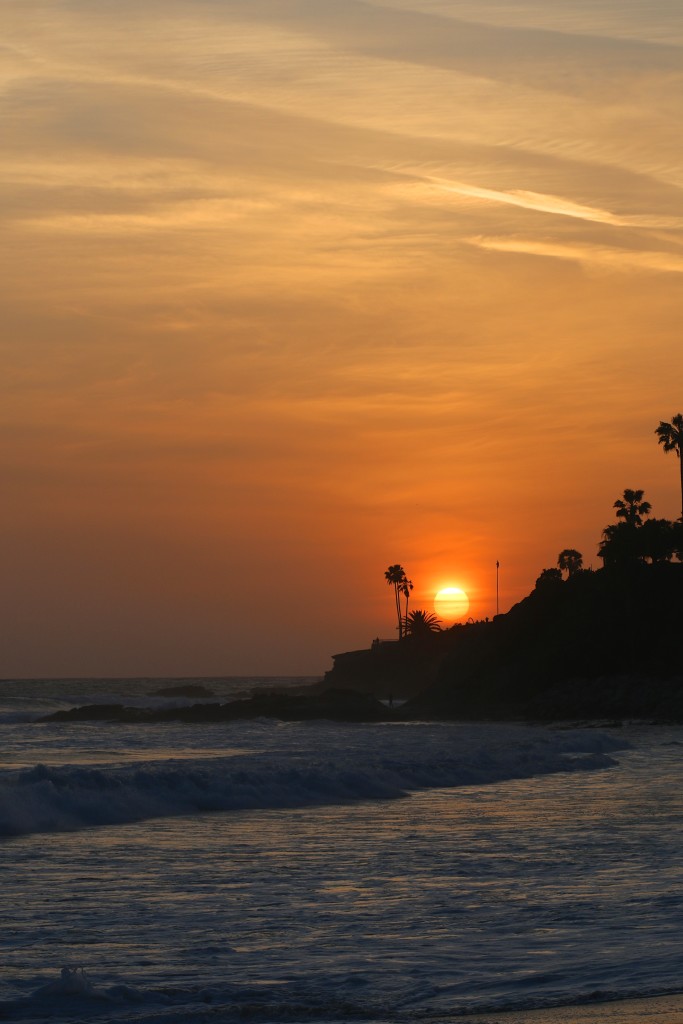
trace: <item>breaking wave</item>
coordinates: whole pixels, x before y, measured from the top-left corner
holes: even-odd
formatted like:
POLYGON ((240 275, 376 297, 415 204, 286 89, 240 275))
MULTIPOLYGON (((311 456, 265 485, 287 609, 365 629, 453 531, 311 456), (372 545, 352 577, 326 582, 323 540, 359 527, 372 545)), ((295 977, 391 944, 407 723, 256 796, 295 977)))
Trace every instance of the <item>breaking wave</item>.
POLYGON ((604 768, 614 763, 608 754, 623 745, 609 735, 593 730, 561 731, 503 728, 480 733, 475 729, 425 726, 414 730, 385 728, 309 730, 313 748, 309 751, 282 749, 229 757, 142 761, 129 766, 45 765, 0 773, 0 834, 4 837, 37 832, 52 832, 126 823, 157 817, 255 809, 271 809, 401 798, 414 790, 484 784, 549 773, 604 768))
MULTIPOLYGON (((250 1021, 260 1024, 289 1024, 293 1021, 351 1022, 392 1020, 405 1024, 453 1019, 472 1013, 495 1019, 502 1013, 535 1011, 571 1005, 561 1000, 529 996, 511 1000, 491 1000, 473 1005, 453 1003, 445 1015, 443 1008, 415 1011, 409 998, 369 998, 365 991, 344 997, 335 992, 334 978, 329 987, 305 978, 267 985, 220 981, 200 987, 164 986, 149 988, 123 983, 108 985, 94 983, 83 968, 63 967, 59 978, 42 985, 24 997, 0 1002, 0 1019, 19 1021, 121 1020, 133 1024, 214 1024, 250 1021)), ((674 995, 680 992, 679 987, 653 990, 634 986, 626 990, 603 990, 584 995, 571 1004, 575 1007, 674 995)))

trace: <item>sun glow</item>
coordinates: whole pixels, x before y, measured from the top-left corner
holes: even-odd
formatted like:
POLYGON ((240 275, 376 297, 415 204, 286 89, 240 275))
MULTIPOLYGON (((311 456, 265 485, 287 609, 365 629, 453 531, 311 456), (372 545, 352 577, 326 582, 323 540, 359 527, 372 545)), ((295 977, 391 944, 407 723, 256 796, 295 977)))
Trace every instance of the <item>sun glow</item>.
POLYGON ((437 615, 446 623, 452 623, 466 616, 469 610, 470 604, 468 596, 460 587, 446 587, 438 591, 434 598, 434 608, 437 615))

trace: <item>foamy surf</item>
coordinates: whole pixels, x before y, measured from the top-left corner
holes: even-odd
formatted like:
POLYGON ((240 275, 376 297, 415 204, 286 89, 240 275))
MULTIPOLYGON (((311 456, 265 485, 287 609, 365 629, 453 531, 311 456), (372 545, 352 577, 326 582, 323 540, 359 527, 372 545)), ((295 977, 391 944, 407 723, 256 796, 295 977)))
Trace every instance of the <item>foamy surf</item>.
POLYGON ((403 1000, 377 999, 368 994, 360 980, 355 994, 351 991, 346 998, 334 998, 334 978, 329 991, 310 980, 301 979, 273 985, 220 982, 204 987, 169 986, 156 989, 145 989, 128 984, 99 985, 90 979, 85 969, 64 966, 57 978, 40 986, 24 997, 0 1003, 0 1020, 81 1022, 86 1020, 143 1024, 222 1024, 250 1020, 258 1024, 300 1021, 336 1022, 394 1021, 398 1024, 416 1024, 420 1021, 462 1020, 464 1024, 611 1024, 649 1024, 654 1021, 671 1024, 680 1020, 683 1013, 683 997, 679 992, 662 995, 650 995, 634 990, 630 997, 605 992, 571 1005, 535 998, 520 999, 509 1003, 482 1005, 474 1015, 456 1006, 448 1014, 441 1009, 415 1011, 403 1000))
MULTIPOLYGON (((152 818, 200 813, 300 807, 360 801, 396 799, 421 789, 479 785, 558 772, 603 768, 613 764, 609 754, 622 745, 613 737, 595 730, 551 731, 520 727, 424 726, 414 728, 373 726, 323 726, 326 743, 325 756, 304 753, 307 726, 269 732, 278 749, 214 758, 190 757, 148 760, 125 766, 41 764, 29 769, 0 773, 0 835, 8 836, 37 832, 55 832, 138 821, 152 818)), ((250 733, 242 724, 228 734, 247 739, 250 733)), ((158 742, 171 739, 157 729, 158 742)), ((131 732, 120 731, 121 740, 130 740, 131 732)), ((263 744, 264 732, 251 732, 263 744)))

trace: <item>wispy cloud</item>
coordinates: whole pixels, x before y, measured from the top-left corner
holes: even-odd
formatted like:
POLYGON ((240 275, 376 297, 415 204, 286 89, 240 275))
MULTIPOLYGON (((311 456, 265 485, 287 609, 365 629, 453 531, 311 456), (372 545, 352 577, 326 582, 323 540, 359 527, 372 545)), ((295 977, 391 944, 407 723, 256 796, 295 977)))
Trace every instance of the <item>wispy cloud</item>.
POLYGON ((561 196, 550 195, 527 190, 517 189, 506 191, 487 188, 466 183, 430 177, 425 180, 435 188, 441 191, 491 202, 501 203, 526 209, 598 223, 621 227, 674 228, 683 227, 683 218, 658 215, 641 214, 637 215, 619 215, 608 210, 577 203, 561 196))
POLYGON ((661 251, 635 251, 611 247, 583 244, 566 244, 519 238, 473 237, 466 240, 468 243, 482 249, 500 252, 517 253, 572 261, 613 270, 645 270, 675 273, 683 273, 683 255, 661 251))

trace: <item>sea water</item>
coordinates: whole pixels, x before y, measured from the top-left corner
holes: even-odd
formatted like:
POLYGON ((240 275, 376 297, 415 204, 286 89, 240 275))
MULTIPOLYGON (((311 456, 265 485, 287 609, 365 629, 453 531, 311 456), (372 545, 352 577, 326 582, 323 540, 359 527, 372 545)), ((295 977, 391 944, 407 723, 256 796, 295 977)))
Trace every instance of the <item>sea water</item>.
MULTIPOLYGON (((230 1021, 418 1021, 682 991, 683 882, 680 841, 683 818, 683 730, 645 726, 565 729, 474 723, 341 724, 328 722, 284 723, 264 720, 207 724, 42 723, 38 719, 51 710, 99 701, 155 706, 192 701, 155 695, 163 680, 0 682, 1 755, 0 802, 3 984, 0 1019, 27 1021, 215 1022, 230 1021)), ((209 683, 224 700, 251 685, 273 685, 273 680, 214 680, 209 683)))

